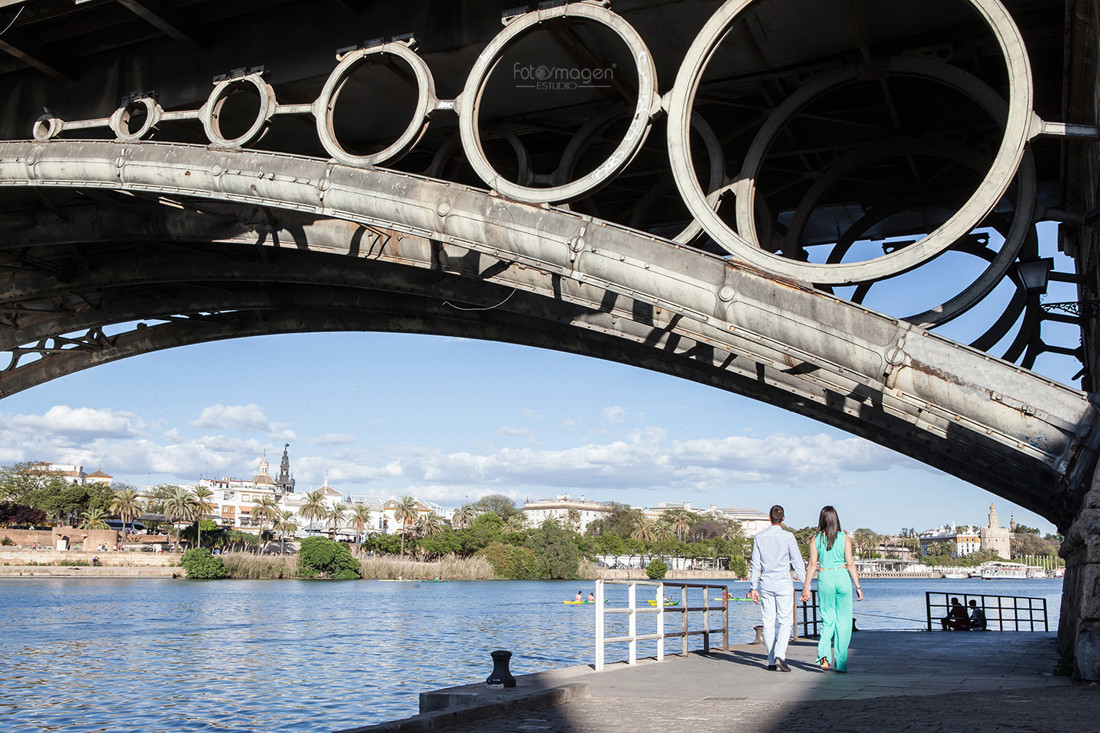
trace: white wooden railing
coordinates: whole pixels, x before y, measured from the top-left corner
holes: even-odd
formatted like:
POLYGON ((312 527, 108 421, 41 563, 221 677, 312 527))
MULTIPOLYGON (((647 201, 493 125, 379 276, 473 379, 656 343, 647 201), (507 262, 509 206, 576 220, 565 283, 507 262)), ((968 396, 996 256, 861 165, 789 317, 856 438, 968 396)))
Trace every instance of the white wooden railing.
POLYGON ((689 637, 699 635, 703 636, 703 652, 710 652, 710 634, 722 633, 722 649, 729 651, 728 607, 725 585, 652 581, 597 579, 596 584, 595 670, 602 670, 605 663, 605 645, 613 643, 628 643, 628 664, 637 664, 637 642, 651 639, 657 642, 656 660, 663 661, 666 638, 681 638, 681 655, 689 653, 689 637), (627 635, 608 637, 606 621, 608 615, 627 614, 628 628, 627 635), (626 606, 620 605, 606 595, 608 585, 626 585, 626 606), (655 633, 638 633, 638 617, 647 618, 652 615, 657 619, 655 633), (666 632, 666 614, 679 614, 678 631, 666 632), (723 613, 720 628, 710 629, 710 613, 719 611, 723 613), (701 605, 691 607, 689 591, 701 593, 701 605), (720 605, 711 605, 711 591, 717 591, 720 605), (701 628, 691 629, 691 620, 701 621, 701 628), (656 604, 650 604, 649 589, 656 604), (679 588, 679 598, 673 597, 679 588), (664 605, 675 601, 678 605, 664 605))

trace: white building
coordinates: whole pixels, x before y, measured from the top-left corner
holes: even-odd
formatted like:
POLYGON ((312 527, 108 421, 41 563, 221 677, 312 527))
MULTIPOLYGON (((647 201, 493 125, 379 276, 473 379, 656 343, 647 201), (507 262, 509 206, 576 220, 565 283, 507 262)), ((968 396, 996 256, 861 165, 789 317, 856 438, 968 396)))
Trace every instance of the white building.
POLYGON ((69 484, 82 486, 90 484, 100 483, 110 486, 114 478, 100 470, 90 474, 86 473, 82 465, 70 464, 49 464, 42 462, 27 470, 32 473, 50 473, 57 474, 69 484))
POLYGON ((757 510, 737 507, 721 508, 714 504, 705 509, 693 508, 690 502, 676 503, 661 502, 657 507, 645 511, 646 515, 655 518, 668 511, 678 509, 697 514, 703 516, 737 522, 741 525, 741 532, 743 537, 752 538, 760 531, 769 527, 771 523, 768 514, 757 510))
POLYGON ((572 498, 567 494, 558 496, 552 500, 546 499, 525 503, 522 509, 524 516, 524 525, 528 528, 538 528, 548 519, 553 518, 563 527, 574 527, 574 522, 570 515, 572 514, 576 519, 575 527, 582 536, 590 523, 607 516, 612 510, 611 504, 584 500, 583 496, 578 500, 572 498))

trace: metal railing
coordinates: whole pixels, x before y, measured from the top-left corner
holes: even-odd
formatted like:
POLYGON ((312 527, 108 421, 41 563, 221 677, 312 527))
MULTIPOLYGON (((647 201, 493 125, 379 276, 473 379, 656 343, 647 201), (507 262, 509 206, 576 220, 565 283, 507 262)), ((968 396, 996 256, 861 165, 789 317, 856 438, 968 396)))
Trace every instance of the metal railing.
POLYGON ((710 652, 710 634, 722 633, 722 649, 729 651, 729 623, 726 585, 651 581, 598 579, 596 583, 595 602, 596 619, 595 638, 595 670, 602 670, 605 664, 605 645, 613 643, 627 643, 629 648, 627 662, 632 665, 637 663, 637 643, 644 640, 657 640, 656 660, 664 660, 665 639, 681 638, 681 655, 689 653, 689 636, 702 635, 704 653, 710 652), (606 637, 608 614, 613 615, 623 614, 627 616, 627 634, 618 636, 606 637), (626 607, 607 603, 606 585, 627 585, 626 607), (656 629, 654 633, 638 633, 638 617, 656 616, 656 629), (666 631, 665 615, 680 613, 679 631, 666 631), (690 606, 689 591, 698 589, 702 592, 701 605, 690 606), (710 613, 722 612, 721 626, 712 630, 710 626, 710 613), (638 587, 653 588, 653 598, 639 599, 638 587), (701 614, 701 629, 691 630, 690 623, 693 614, 701 614), (720 605, 710 605, 709 589, 719 592, 720 605), (680 589, 679 599, 665 593, 667 588, 671 590, 680 589))
POLYGON ((819 628, 824 622, 820 615, 820 608, 818 602, 818 592, 815 588, 811 593, 811 598, 809 602, 796 600, 794 631, 797 639, 799 626, 802 626, 801 637, 814 638, 821 636, 819 628))
POLYGON ((940 626, 940 620, 947 617, 950 607, 949 598, 959 598, 964 608, 970 613, 969 602, 972 598, 984 612, 986 619, 986 629, 1003 631, 1010 630, 1049 631, 1046 598, 939 592, 926 592, 926 608, 927 630, 931 631, 940 626), (942 609, 942 614, 938 612, 934 613, 934 609, 942 609))

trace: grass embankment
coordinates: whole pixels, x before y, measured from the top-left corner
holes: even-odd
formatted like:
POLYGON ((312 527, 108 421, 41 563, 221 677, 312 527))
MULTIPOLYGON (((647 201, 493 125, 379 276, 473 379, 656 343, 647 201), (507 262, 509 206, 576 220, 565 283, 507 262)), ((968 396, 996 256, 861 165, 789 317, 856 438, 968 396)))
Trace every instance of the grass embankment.
MULTIPOLYGON (((493 569, 483 557, 461 558, 445 558, 437 561, 423 562, 388 556, 373 556, 359 559, 362 577, 366 579, 389 579, 432 580, 436 578, 443 580, 485 580, 494 578, 493 569)), ((296 555, 258 555, 241 552, 231 552, 220 555, 230 579, 289 579, 298 577, 298 563, 296 555)))

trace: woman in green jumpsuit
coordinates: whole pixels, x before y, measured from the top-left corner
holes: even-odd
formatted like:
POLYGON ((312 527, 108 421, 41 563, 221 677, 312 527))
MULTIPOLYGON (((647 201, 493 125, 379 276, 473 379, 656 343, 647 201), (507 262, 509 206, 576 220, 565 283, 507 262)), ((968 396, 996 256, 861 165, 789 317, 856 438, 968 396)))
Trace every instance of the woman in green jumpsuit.
POLYGON ((825 505, 820 512, 818 530, 810 546, 810 560, 802 593, 802 601, 808 601, 810 597, 809 581, 814 571, 818 569, 818 602, 823 622, 823 628, 819 638, 817 653, 818 664, 823 670, 830 667, 830 652, 833 652, 833 665, 837 672, 847 672, 847 654, 852 631, 852 583, 854 582, 858 600, 864 600, 853 557, 852 544, 849 536, 841 530, 838 516, 834 507, 825 505))

